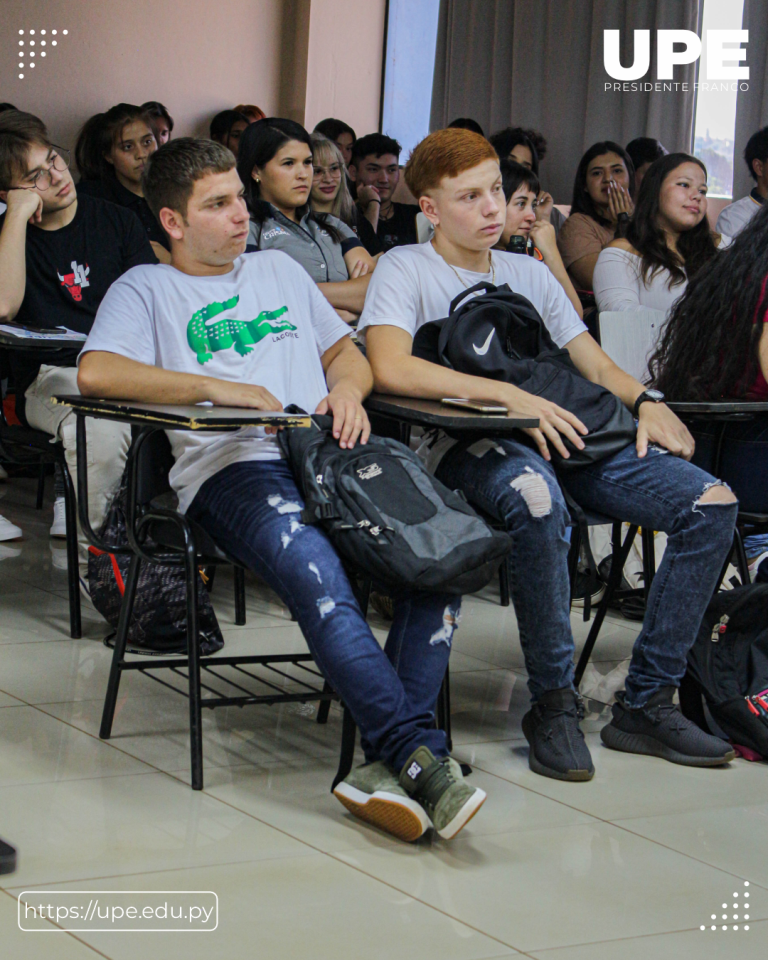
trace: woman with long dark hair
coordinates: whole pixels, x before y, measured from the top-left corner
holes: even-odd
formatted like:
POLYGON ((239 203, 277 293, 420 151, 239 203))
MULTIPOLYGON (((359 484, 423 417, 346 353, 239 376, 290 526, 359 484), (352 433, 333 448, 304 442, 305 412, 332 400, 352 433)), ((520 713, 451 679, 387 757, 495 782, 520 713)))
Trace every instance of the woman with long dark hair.
POLYGON ((168 238, 144 199, 141 177, 147 160, 157 147, 150 116, 141 106, 120 102, 103 113, 97 114, 88 119, 79 132, 75 148, 75 158, 81 179, 76 187, 79 194, 99 197, 132 210, 142 223, 158 259, 165 263, 170 261, 168 238))
MULTIPOLYGON (((650 364, 654 384, 672 401, 708 401, 726 399, 768 402, 768 209, 764 206, 725 251, 710 260, 705 270, 700 270, 674 308, 650 364)), ((759 414, 748 420, 726 423, 722 446, 720 475, 734 490, 744 511, 768 512, 768 415, 759 414)), ((697 443, 693 462, 706 470, 714 466, 716 449, 723 423, 694 421, 690 429, 697 443)))
POLYGON ((311 208, 310 195, 314 175, 312 142, 309 134, 300 124, 284 118, 268 118, 249 125, 241 137, 237 169, 245 188, 245 196, 251 216, 249 244, 253 249, 279 249, 301 263, 342 318, 352 323, 362 311, 373 261, 352 229, 339 219, 326 213, 314 213, 311 208))
POLYGON ((593 287, 599 311, 618 311, 647 306, 667 314, 684 292, 688 281, 717 254, 718 246, 725 247, 730 240, 713 233, 707 218, 707 169, 701 161, 685 153, 675 153, 664 156, 649 167, 642 182, 633 216, 628 225, 625 237, 612 241, 599 255, 593 276, 593 287))
POLYGON ((615 237, 620 225, 624 229, 634 211, 634 166, 624 148, 612 141, 602 141, 592 145, 582 157, 576 172, 570 215, 558 234, 558 244, 564 263, 577 290, 589 291, 593 289, 593 273, 599 254, 615 237))

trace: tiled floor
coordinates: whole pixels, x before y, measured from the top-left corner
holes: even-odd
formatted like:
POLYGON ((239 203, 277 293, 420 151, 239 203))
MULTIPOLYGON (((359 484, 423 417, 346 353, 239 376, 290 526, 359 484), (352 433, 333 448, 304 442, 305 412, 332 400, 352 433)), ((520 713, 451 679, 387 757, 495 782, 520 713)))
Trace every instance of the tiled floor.
MULTIPOLYGON (((136 673, 122 683, 112 740, 98 740, 98 727, 111 653, 100 643, 107 629, 94 610, 84 607, 84 639, 69 640, 65 573, 54 565, 63 559, 63 543, 48 540, 51 507, 35 512, 30 480, 0 485, 0 511, 23 527, 25 540, 0 546, 0 833, 19 846, 19 869, 0 886, 0 956, 9 960, 123 958, 374 960, 381 958, 460 960, 522 956, 551 960, 758 960, 768 934, 768 858, 765 852, 768 770, 740 760, 726 769, 697 770, 606 751, 598 736, 607 711, 596 699, 584 724, 598 773, 590 784, 564 784, 531 774, 519 722, 527 707, 525 673, 512 609, 502 609, 492 588, 466 602, 451 661, 455 754, 473 765, 472 780, 488 791, 488 801, 473 822, 450 844, 429 836, 407 846, 352 819, 328 792, 337 760, 342 717, 335 707, 326 726, 316 725, 314 709, 300 705, 222 709, 204 715, 205 791, 190 790, 186 701, 136 673), (48 922, 49 936, 17 929, 17 896, 29 890, 166 890, 207 890, 219 894, 219 926, 208 936, 60 931, 48 922), (743 904, 749 891, 750 929, 732 929, 734 893, 743 904)), ((303 639, 282 608, 249 582, 247 627, 234 627, 230 583, 222 570, 213 597, 230 653, 304 650, 303 639)), ((604 700, 621 680, 637 627, 616 618, 606 624, 588 681, 604 700)), ((587 627, 574 615, 578 647, 587 627)), ((383 622, 371 619, 383 639, 383 622)))

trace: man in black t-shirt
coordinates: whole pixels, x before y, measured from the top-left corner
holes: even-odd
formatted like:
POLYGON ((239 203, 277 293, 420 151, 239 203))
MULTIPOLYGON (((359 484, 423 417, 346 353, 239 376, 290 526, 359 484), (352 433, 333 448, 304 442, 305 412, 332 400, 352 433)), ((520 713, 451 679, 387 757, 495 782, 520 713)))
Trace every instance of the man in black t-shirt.
POLYGON ((357 188, 357 201, 360 208, 376 231, 379 247, 375 252, 386 251, 396 246, 418 243, 416 221, 419 209, 416 205, 393 202, 392 197, 400 177, 399 158, 402 146, 393 138, 376 133, 361 138, 353 144, 349 173, 357 188))
MULTIPOLYGON (((0 200, 7 203, 7 210, 0 218, 0 322, 12 322, 31 327, 62 327, 89 334, 97 310, 111 283, 134 265, 157 263, 145 231, 134 212, 94 197, 78 197, 68 164, 68 152, 51 144, 44 123, 34 116, 16 110, 0 114, 0 200)), ((78 394, 75 365, 79 349, 56 351, 43 348, 12 352, 11 358, 18 414, 31 426, 61 438, 72 479, 76 477, 75 415, 50 401, 55 394, 78 394)), ((120 479, 130 437, 125 425, 88 419, 88 476, 90 517, 98 530, 109 498, 120 479)))

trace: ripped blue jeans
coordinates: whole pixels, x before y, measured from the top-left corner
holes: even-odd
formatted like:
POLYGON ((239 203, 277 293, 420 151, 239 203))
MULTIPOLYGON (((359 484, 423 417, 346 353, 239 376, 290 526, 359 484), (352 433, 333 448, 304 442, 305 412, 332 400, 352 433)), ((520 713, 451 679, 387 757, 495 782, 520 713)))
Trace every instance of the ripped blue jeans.
MULTIPOLYGON (((635 643, 626 684, 626 702, 631 707, 642 707, 662 686, 678 686, 686 668, 686 655, 693 643, 725 559, 731 547, 738 504, 722 502, 697 503, 714 480, 701 469, 654 446, 643 459, 638 458, 634 444, 612 457, 562 477, 572 498, 588 512, 667 532, 668 540, 663 560, 653 581, 643 627, 635 643)), ((547 691, 573 685, 574 646, 569 613, 569 584, 567 568, 569 514, 552 467, 534 449, 514 440, 459 442, 445 454, 434 475, 450 489, 462 489, 470 502, 505 522, 515 544, 510 555, 511 591, 533 700, 547 691)))
POLYGON ((301 628, 316 665, 349 708, 359 728, 367 762, 382 760, 398 773, 417 746, 426 745, 437 758, 448 754, 444 731, 435 729, 435 705, 449 658, 454 629, 460 617, 461 598, 440 593, 406 592, 395 596, 395 616, 383 652, 361 612, 338 554, 319 527, 301 524, 299 515, 304 505, 289 468, 283 460, 232 463, 204 483, 189 508, 188 515, 206 529, 227 552, 264 579, 289 607, 301 628))

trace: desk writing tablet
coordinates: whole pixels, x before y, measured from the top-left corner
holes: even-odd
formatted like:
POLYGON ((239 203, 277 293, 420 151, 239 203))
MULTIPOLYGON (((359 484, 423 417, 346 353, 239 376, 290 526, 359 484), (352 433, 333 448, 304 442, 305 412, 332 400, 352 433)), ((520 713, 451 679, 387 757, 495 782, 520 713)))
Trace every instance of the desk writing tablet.
POLYGON ((692 402, 678 401, 670 401, 666 403, 676 414, 703 415, 756 414, 768 413, 768 402, 762 401, 742 401, 721 400, 717 401, 692 402))
POLYGON ((75 413, 145 426, 156 426, 163 429, 175 429, 208 431, 235 430, 244 427, 267 426, 275 425, 288 428, 310 427, 312 417, 281 412, 270 412, 238 407, 156 404, 129 401, 96 399, 73 395, 53 397, 55 403, 71 407, 75 413))
POLYGON ((425 427, 435 427, 447 430, 502 434, 525 428, 535 428, 539 426, 539 419, 520 415, 511 410, 507 416, 493 415, 484 415, 475 411, 449 407, 438 401, 403 397, 374 393, 365 402, 365 406, 369 413, 376 413, 410 424, 425 427))

